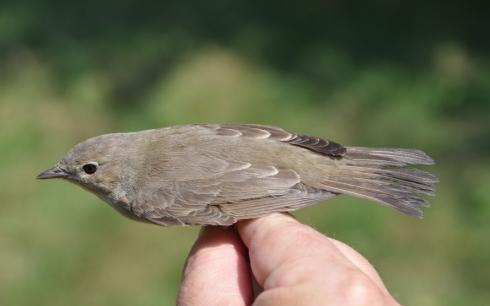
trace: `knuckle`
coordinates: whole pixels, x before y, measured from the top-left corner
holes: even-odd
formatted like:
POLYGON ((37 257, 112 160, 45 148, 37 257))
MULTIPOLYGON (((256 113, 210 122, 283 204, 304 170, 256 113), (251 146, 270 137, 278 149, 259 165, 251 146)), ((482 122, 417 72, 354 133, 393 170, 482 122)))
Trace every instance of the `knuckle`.
POLYGON ((343 281, 339 283, 339 292, 343 297, 347 304, 351 305, 379 305, 383 300, 383 296, 381 292, 377 286, 366 276, 359 272, 355 272, 348 276, 343 281))

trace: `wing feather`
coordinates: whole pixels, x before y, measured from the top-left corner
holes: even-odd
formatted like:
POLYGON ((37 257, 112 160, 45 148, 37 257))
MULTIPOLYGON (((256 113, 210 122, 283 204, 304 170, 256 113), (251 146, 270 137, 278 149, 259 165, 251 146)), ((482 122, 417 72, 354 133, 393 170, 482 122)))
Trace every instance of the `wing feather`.
POLYGON ((269 139, 287 143, 307 149, 316 153, 334 158, 340 158, 344 156, 346 152, 346 148, 339 144, 332 141, 317 137, 299 134, 291 133, 279 128, 270 126, 253 124, 208 124, 203 126, 214 130, 216 134, 224 136, 241 137, 247 137, 259 139, 269 139))

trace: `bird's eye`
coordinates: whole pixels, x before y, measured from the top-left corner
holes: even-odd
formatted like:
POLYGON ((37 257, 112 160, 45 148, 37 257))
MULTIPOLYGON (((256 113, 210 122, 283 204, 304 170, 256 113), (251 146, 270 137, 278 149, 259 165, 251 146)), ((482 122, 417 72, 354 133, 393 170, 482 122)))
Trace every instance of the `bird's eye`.
POLYGON ((97 165, 93 163, 86 163, 82 168, 84 172, 90 175, 91 174, 95 173, 97 170, 97 165))

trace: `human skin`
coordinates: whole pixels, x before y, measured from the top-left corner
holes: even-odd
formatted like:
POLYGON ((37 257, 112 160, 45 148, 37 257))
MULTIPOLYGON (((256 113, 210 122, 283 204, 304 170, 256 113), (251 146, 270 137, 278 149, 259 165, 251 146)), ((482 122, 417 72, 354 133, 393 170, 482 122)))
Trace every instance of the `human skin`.
POLYGON ((244 305, 265 306, 279 305, 283 306, 294 305, 399 305, 387 290, 375 269, 362 255, 344 243, 328 237, 303 224, 286 214, 272 214, 262 218, 240 222, 234 227, 205 227, 193 247, 188 257, 177 302, 178 306, 213 305, 240 306, 244 305), (254 297, 252 275, 263 290, 258 296, 254 297))

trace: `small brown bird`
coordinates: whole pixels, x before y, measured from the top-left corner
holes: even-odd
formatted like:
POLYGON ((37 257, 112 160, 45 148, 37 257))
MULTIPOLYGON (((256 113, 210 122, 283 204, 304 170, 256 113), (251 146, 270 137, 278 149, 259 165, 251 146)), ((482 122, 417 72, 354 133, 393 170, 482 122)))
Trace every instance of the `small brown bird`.
POLYGON ((434 161, 422 151, 409 149, 345 147, 334 142, 315 137, 291 133, 277 127, 249 124, 200 124, 170 127, 130 133, 114 133, 91 138, 75 146, 54 167, 39 174, 38 179, 62 178, 74 183, 94 193, 124 215, 133 219, 163 225, 231 225, 239 220, 259 217, 274 212, 292 211, 321 201, 339 194, 345 194, 370 199, 409 215, 422 216, 421 208, 429 205, 420 195, 432 195, 437 178, 428 172, 406 167, 412 164, 431 165, 434 161))

